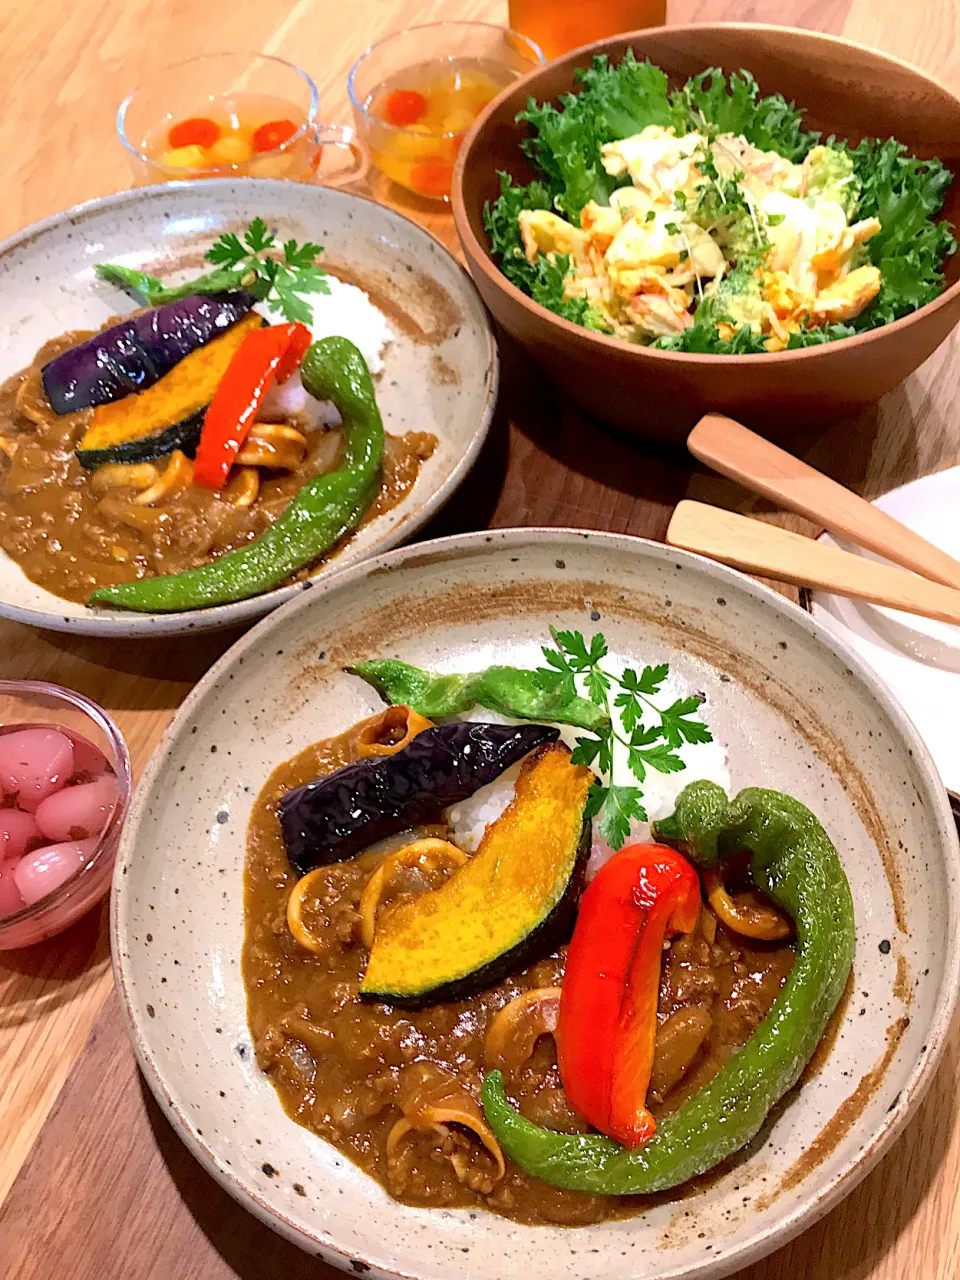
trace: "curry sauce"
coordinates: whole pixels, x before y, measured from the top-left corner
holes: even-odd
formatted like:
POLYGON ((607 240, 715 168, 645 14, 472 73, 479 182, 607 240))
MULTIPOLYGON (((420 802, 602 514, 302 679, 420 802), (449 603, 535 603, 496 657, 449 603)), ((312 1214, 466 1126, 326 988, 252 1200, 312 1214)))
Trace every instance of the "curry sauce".
MULTIPOLYGON (((74 331, 44 344, 29 367, 12 376, 0 388, 0 546, 34 583, 63 598, 84 604, 94 589, 199 567, 227 552, 245 546, 269 528, 305 484, 340 465, 344 449, 341 430, 306 430, 306 448, 300 464, 289 470, 261 470, 257 499, 250 505, 236 505, 213 491, 191 484, 142 506, 127 488, 99 488, 94 473, 82 467, 74 452, 92 420, 93 409, 58 416, 48 402, 40 376, 40 369, 55 356, 94 335, 89 331, 74 331)), ((423 462, 433 454, 438 442, 432 434, 411 432, 401 437, 386 435, 381 488, 360 526, 397 506, 413 488, 423 462)), ((347 539, 295 576, 309 575, 334 555, 347 539)))
MULTIPOLYGON (((388 852, 424 835, 450 836, 445 827, 417 828, 322 870, 302 904, 317 949, 308 952, 290 935, 286 905, 297 879, 285 852, 277 811, 280 798, 290 790, 356 760, 361 723, 340 736, 315 744, 275 769, 254 804, 247 839, 243 973, 256 1056, 291 1118, 328 1140, 402 1202, 423 1206, 484 1208, 522 1222, 583 1225, 642 1211, 647 1201, 640 1197, 599 1197, 549 1186, 509 1162, 501 1178, 494 1158, 467 1125, 417 1123, 431 1097, 463 1098, 465 1111, 475 1109, 485 1071, 484 1040, 495 1014, 522 991, 563 985, 565 947, 470 999, 409 1012, 359 1000, 358 990, 368 954, 361 941, 360 896, 369 877, 388 852)), ((781 990, 795 958, 790 944, 752 942, 728 931, 704 905, 695 931, 674 941, 664 954, 659 999, 657 1050, 648 1102, 657 1118, 670 1113, 711 1080, 733 1053, 748 1040, 781 990)), ((525 1064, 507 1073, 506 1088, 524 1115, 538 1124, 566 1132, 586 1132, 588 1126, 569 1104, 562 1089, 553 1037, 543 1034, 525 1064)), ((425 872, 412 869, 392 878, 388 902, 434 889, 456 870, 446 866, 425 872)))

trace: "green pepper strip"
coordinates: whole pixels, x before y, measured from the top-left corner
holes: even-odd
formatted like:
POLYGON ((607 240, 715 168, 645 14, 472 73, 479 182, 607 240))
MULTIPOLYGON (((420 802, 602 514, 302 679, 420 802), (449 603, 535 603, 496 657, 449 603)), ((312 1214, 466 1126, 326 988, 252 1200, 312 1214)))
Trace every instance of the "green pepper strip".
POLYGON ((271 284, 251 268, 243 269, 221 267, 175 286, 167 286, 157 277, 118 264, 103 263, 94 265, 95 273, 101 278, 131 294, 149 306, 157 306, 196 294, 210 295, 242 288, 261 301, 269 292, 271 284))
POLYGON ((678 797, 675 813, 653 826, 656 841, 681 846, 694 862, 707 867, 749 848, 754 881, 794 918, 797 931, 796 960, 784 987, 753 1036, 704 1088, 661 1124, 650 1143, 631 1151, 600 1135, 570 1135, 540 1128, 524 1118, 507 1101, 500 1072, 490 1072, 483 1085, 485 1115, 505 1153, 521 1167, 550 1184, 597 1194, 649 1194, 670 1188, 704 1172, 752 1140, 774 1104, 797 1082, 842 995, 852 963, 855 939, 852 896, 837 853, 817 819, 801 802, 773 790, 743 789, 731 803, 718 785, 702 780, 688 785, 678 797))
POLYGON ((357 663, 347 669, 371 683, 384 699, 394 705, 406 705, 427 718, 434 719, 460 714, 478 705, 513 718, 550 721, 592 730, 608 725, 609 717, 603 709, 577 695, 564 697, 558 680, 555 687, 534 671, 495 665, 479 673, 440 675, 411 666, 399 660, 385 659, 357 663))
POLYGON ((341 414, 346 447, 344 462, 336 471, 321 475, 304 485, 273 525, 248 546, 228 553, 200 568, 100 589, 91 594, 90 602, 141 611, 162 612, 201 608, 249 598, 276 586, 295 571, 310 563, 356 526, 376 496, 380 484, 384 431, 369 372, 360 351, 344 337, 328 337, 309 347, 299 371, 306 390, 319 400, 332 400, 341 414))

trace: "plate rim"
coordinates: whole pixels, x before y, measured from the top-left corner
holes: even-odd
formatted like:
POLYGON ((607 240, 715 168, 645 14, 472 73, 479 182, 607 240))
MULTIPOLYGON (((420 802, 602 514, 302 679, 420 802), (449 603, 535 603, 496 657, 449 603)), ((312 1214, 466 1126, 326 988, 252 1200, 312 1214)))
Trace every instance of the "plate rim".
MULTIPOLYGON (((846 622, 832 613, 826 601, 847 599, 852 606, 869 604, 865 601, 842 597, 831 591, 811 588, 808 593, 807 613, 819 622, 823 613, 833 618, 831 623, 821 623, 853 648, 870 669, 875 670, 867 659, 861 655, 859 650, 846 636, 857 634, 846 622), (842 632, 835 631, 833 627, 842 628, 842 632)), ((886 511, 884 504, 886 499, 895 495, 901 495, 915 489, 919 490, 953 472, 957 473, 954 483, 960 489, 960 461, 903 482, 868 500, 870 505, 881 511, 886 511)), ((953 776, 948 783, 948 772, 940 767, 931 747, 927 747, 948 793, 960 795, 960 764, 948 771, 953 776)), ((907 703, 901 699, 900 693, 890 685, 877 671, 873 672, 886 686, 890 694, 901 706, 911 723, 915 723, 907 703)), ((817 535, 816 541, 821 542, 825 539, 837 545, 835 536, 826 528, 817 535)), ((874 645, 873 639, 869 636, 861 638, 868 644, 874 645)), ((853 546, 853 554, 859 554, 861 549, 853 546)), ((902 617, 908 621, 911 615, 903 613, 902 617)), ((925 668, 927 664, 917 661, 917 665, 925 668)), ((909 659, 909 654, 899 655, 909 659)), ((903 524, 901 517, 895 517, 903 524)))
MULTIPOLYGON (((457 534, 392 550, 341 569, 316 584, 322 596, 373 573, 382 574, 427 554, 436 563, 438 551, 456 559, 476 547, 493 544, 514 550, 530 541, 562 546, 583 540, 674 562, 743 591, 787 616, 844 663, 886 711, 925 780, 932 815, 946 859, 947 902, 955 917, 960 914, 960 844, 947 793, 931 755, 905 710, 869 666, 847 643, 832 633, 797 604, 740 571, 700 555, 630 534, 562 527, 526 526, 457 534)), ((234 661, 282 623, 283 615, 308 606, 298 595, 267 616, 231 645, 192 689, 167 726, 140 779, 118 849, 110 905, 111 960, 123 1020, 142 1074, 177 1134, 197 1160, 241 1206, 298 1247, 346 1270, 357 1259, 379 1276, 424 1280, 422 1272, 384 1266, 368 1257, 358 1258, 314 1230, 303 1228, 264 1201, 198 1137, 194 1126, 177 1106, 149 1055, 127 986, 120 929, 120 904, 125 892, 125 869, 133 854, 141 808, 174 747, 180 729, 234 661)), ((728 1252, 691 1270, 687 1265, 663 1274, 660 1280, 717 1280, 769 1255, 815 1224, 858 1186, 894 1144, 915 1114, 941 1064, 960 998, 960 929, 948 937, 941 988, 926 1040, 928 1049, 912 1066, 907 1080, 873 1138, 807 1201, 728 1252)))
MULTIPOLYGON (((224 629, 260 619, 294 596, 304 581, 312 585, 328 572, 327 564, 309 578, 243 600, 196 610, 147 613, 85 609, 81 615, 47 614, 0 599, 0 618, 60 633, 122 639, 194 634, 224 629)), ((475 300, 487 342, 486 389, 471 441, 442 483, 435 488, 416 511, 399 519, 374 547, 341 566, 347 568, 392 549, 415 534, 444 507, 469 474, 487 438, 498 400, 501 374, 499 348, 491 317, 468 270, 435 234, 408 215, 366 195, 316 184, 316 188, 338 199, 359 200, 404 223, 435 246, 458 270, 462 285, 475 300)), ((225 177, 171 182, 133 188, 86 200, 34 222, 0 241, 0 259, 64 225, 75 226, 101 211, 163 198, 168 194, 230 188, 288 190, 291 183, 283 179, 225 177)), ((16 565, 2 550, 0 555, 16 565)))

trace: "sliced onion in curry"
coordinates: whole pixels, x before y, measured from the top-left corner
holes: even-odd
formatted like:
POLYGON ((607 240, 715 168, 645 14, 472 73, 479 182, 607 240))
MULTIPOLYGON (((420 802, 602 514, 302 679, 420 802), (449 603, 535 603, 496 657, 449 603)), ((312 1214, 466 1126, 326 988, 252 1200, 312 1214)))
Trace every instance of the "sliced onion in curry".
POLYGON ((187 488, 193 481, 193 463, 180 449, 173 451, 163 472, 151 486, 132 500, 138 505, 147 506, 164 499, 187 488))
POLYGON ((90 487, 96 493, 106 492, 116 488, 134 488, 138 490, 147 490, 157 482, 161 473, 153 462, 125 463, 115 462, 102 464, 91 474, 90 487))
POLYGON ((703 885, 709 903, 716 916, 726 927, 743 936, 763 941, 781 941, 791 936, 794 930, 792 922, 771 903, 754 890, 749 890, 730 895, 720 875, 715 869, 706 868, 701 871, 703 885))
POLYGON ((299 879, 291 893, 287 903, 286 914, 287 923, 290 933, 301 947, 316 954, 321 954, 324 949, 322 943, 306 928, 302 917, 304 903, 326 871, 326 867, 319 867, 299 879))
POLYGON ((698 1004, 677 1009, 658 1026, 656 1034, 653 1062, 648 1093, 653 1102, 662 1102, 676 1085, 681 1081, 696 1059, 712 1028, 713 1020, 709 1011, 698 1004))
POLYGON ((295 428, 280 424, 255 423, 251 429, 245 443, 236 456, 236 463, 249 466, 259 466, 276 470, 296 470, 303 461, 307 451, 307 438, 295 428))
POLYGON ((168 509, 140 506, 131 500, 121 498, 118 493, 110 492, 100 501, 99 508, 101 512, 139 532, 151 534, 161 525, 170 520, 173 508, 168 509))
MULTIPOLYGON (((432 1129, 444 1138, 447 1133, 447 1125, 455 1124, 471 1131, 495 1160, 497 1168, 496 1179, 501 1179, 506 1172, 505 1160, 499 1144, 485 1120, 479 1104, 452 1073, 432 1063, 420 1062, 409 1068, 405 1074, 401 1089, 400 1104, 403 1115, 392 1127, 385 1142, 388 1161, 405 1136, 412 1131, 432 1129)), ((456 1173, 462 1182, 466 1171, 451 1157, 456 1173)))
POLYGON ((361 759, 395 754, 403 749, 420 733, 434 726, 432 721, 422 716, 411 708, 402 704, 389 706, 382 714, 367 721, 357 738, 356 756, 361 759))
POLYGON ((246 508, 252 506, 259 494, 260 486, 259 471, 253 467, 241 466, 235 468, 225 488, 221 492, 219 496, 237 508, 246 508))
POLYGON ((484 1046, 484 1063, 489 1067, 509 1071, 516 1070, 529 1060, 540 1037, 547 1034, 555 1035, 558 1020, 561 987, 546 987, 524 991, 499 1010, 491 1022, 486 1034, 484 1046))
MULTIPOLYGON (((360 898, 359 911, 361 917, 360 936, 364 946, 371 948, 375 937, 376 917, 381 897, 394 872, 402 868, 422 868, 426 870, 438 870, 445 864, 454 868, 464 865, 468 859, 466 853, 448 841, 436 838, 428 838, 416 841, 386 856, 373 873, 367 883, 360 898)), ((303 879, 310 879, 311 872, 303 879)))

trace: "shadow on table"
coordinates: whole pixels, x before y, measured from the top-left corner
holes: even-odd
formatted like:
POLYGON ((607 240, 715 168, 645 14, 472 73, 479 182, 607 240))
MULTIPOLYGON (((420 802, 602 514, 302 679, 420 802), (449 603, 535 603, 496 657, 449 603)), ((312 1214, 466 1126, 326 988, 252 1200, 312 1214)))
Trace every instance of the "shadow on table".
POLYGON ((4 992, 0 1010, 0 1028, 22 1025, 76 998, 78 991, 96 979, 111 963, 108 926, 109 904, 105 901, 61 934, 31 946, 0 952, 0 980, 4 992), (36 995, 37 983, 42 983, 42 994, 36 995))
MULTIPOLYGON (((829 1215, 791 1243, 757 1264, 737 1272, 733 1280, 781 1280, 785 1276, 804 1276, 806 1280, 854 1280, 871 1274, 880 1259, 890 1254, 928 1195, 946 1154, 957 1118, 955 1082, 960 1064, 960 1026, 956 1024, 943 1063, 923 1104, 900 1140, 873 1172, 829 1215)), ((217 1253, 240 1280, 275 1280, 276 1275, 295 1274, 314 1280, 333 1280, 340 1272, 318 1258, 311 1258, 273 1232, 235 1203, 186 1151, 141 1077, 140 1082, 145 1109, 162 1157, 182 1201, 217 1253)))
POLYGON ((730 1280, 780 1280, 784 1277, 803 1276, 807 1280, 856 1280, 873 1275, 885 1258, 891 1275, 919 1275, 917 1257, 901 1260, 901 1270, 893 1257, 899 1238, 925 1203, 947 1154, 957 1121, 956 1077, 960 1064, 960 1021, 955 1021, 940 1068, 918 1112, 883 1160, 836 1208, 802 1235, 760 1262, 736 1272, 730 1280))
MULTIPOLYGON (((225 650, 243 634, 245 627, 233 627, 222 631, 156 638, 112 639, 102 637, 73 635, 66 633, 42 633, 46 643, 56 645, 64 654, 115 672, 141 677, 147 675, 154 680, 190 684, 196 683, 225 650)), ((138 702, 114 704, 138 707, 138 702)))
POLYGON ((461 485, 442 510, 438 512, 416 536, 416 542, 490 528, 495 523, 497 507, 503 490, 508 468, 510 448, 510 424, 506 406, 506 396, 501 382, 501 391, 491 421, 487 437, 473 466, 461 485))
MULTIPOLYGON (((682 444, 672 444, 621 431, 584 415, 555 387, 503 332, 498 331, 502 363, 501 404, 509 404, 509 416, 516 431, 527 441, 532 455, 525 466, 542 483, 545 471, 555 463, 603 486, 606 490, 654 504, 675 503, 689 487, 702 490, 704 499, 733 508, 762 512, 777 508, 697 463, 682 444)), ((825 425, 792 424, 769 434, 780 446, 870 499, 936 467, 943 454, 942 439, 949 427, 923 380, 914 377, 859 414, 825 425)), ((643 404, 637 404, 638 429, 643 429, 643 404)), ((529 517, 523 523, 542 522, 529 517)), ((614 527, 597 522, 596 527, 614 527)))
POLYGON ((498 332, 501 358, 500 416, 509 422, 509 464, 489 523, 497 527, 538 525, 589 528, 661 538, 675 503, 684 495, 694 463, 684 449, 644 440, 594 420, 581 413, 539 370, 503 332, 498 332))

